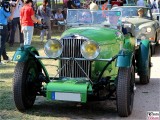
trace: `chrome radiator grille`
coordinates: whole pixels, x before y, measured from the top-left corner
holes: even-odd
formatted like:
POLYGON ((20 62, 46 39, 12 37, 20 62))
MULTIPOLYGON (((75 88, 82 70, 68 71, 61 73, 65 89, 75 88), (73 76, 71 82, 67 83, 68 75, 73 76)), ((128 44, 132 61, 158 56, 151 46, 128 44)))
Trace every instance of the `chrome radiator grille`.
MULTIPOLYGON (((63 66, 63 68, 60 72, 60 77, 70 77, 74 78, 79 77, 86 77, 86 73, 89 77, 90 75, 90 61, 84 60, 77 60, 79 61, 71 60, 61 60, 60 63, 61 69, 63 66), (81 68, 79 66, 80 64, 81 68)), ((73 38, 69 37, 71 38, 67 38, 61 39, 61 43, 63 44, 63 51, 61 57, 70 58, 83 58, 81 54, 81 53, 80 49, 83 42, 87 40, 83 39, 81 39, 73 38)))

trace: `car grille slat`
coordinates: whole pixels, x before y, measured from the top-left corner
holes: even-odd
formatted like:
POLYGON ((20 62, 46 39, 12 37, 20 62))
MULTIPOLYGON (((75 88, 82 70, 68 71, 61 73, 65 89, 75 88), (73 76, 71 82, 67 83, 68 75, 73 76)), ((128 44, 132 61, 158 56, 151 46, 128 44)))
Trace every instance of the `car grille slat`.
MULTIPOLYGON (((70 60, 67 64, 65 63, 69 60, 60 60, 60 64, 62 68, 64 65, 64 67, 60 72, 59 76, 62 77, 69 77, 73 78, 80 77, 88 77, 85 74, 85 73, 86 73, 89 77, 91 75, 89 74, 90 68, 90 61, 84 60, 77 60, 79 61, 70 60), (80 64, 81 68, 79 66, 80 64), (84 71, 86 72, 84 73, 84 72, 82 72, 84 71), (84 70, 82 71, 82 69, 84 70)), ((74 38, 68 37, 70 38, 65 38, 61 39, 61 43, 63 44, 63 51, 61 57, 70 58, 83 58, 80 50, 81 46, 84 41, 86 41, 86 39, 80 39, 74 38)))

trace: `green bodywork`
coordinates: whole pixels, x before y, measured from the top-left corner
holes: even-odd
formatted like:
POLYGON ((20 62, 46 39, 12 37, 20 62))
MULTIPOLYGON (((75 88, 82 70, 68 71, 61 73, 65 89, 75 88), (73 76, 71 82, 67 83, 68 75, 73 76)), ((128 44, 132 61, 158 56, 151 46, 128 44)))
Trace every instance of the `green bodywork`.
POLYGON ((38 55, 39 55, 39 54, 35 47, 28 45, 24 45, 26 46, 20 47, 18 48, 15 53, 13 57, 13 61, 23 62, 28 60, 30 55, 36 55, 34 54, 38 55))
POLYGON ((91 93, 92 92, 92 88, 90 82, 85 82, 87 81, 80 78, 77 80, 75 79, 71 79, 71 78, 67 80, 57 80, 53 82, 48 83, 45 87, 47 90, 47 98, 50 99, 54 100, 55 99, 51 97, 53 97, 52 94, 53 93, 57 92, 64 93, 80 93, 81 97, 81 102, 87 102, 87 94, 91 93))
MULTIPOLYGON (((118 67, 128 67, 132 65, 133 54, 134 48, 134 40, 129 36, 124 36, 122 32, 116 29, 107 28, 103 27, 80 27, 78 28, 72 28, 67 30, 62 34, 61 38, 68 36, 77 35, 82 36, 88 39, 89 40, 95 41, 100 47, 100 53, 98 57, 95 59, 110 59, 115 56, 118 55, 117 60, 112 62, 111 63, 106 69, 103 74, 101 78, 105 77, 110 76, 112 81, 113 80, 117 77, 118 71, 118 67)), ((87 82, 81 78, 75 78, 77 79, 71 78, 67 78, 67 80, 62 80, 64 79, 59 78, 59 80, 56 80, 48 82, 44 87, 45 87, 46 95, 47 98, 53 100, 53 93, 55 94, 56 92, 61 93, 79 93, 81 96, 81 102, 87 102, 87 96, 88 94, 92 94, 93 90, 92 89, 92 85, 89 81, 87 82)), ((33 55, 38 55, 38 52, 34 47, 30 46, 25 46, 22 48, 18 48, 13 58, 14 61, 23 62, 28 61, 29 57, 33 57, 38 60, 37 64, 40 65, 43 70, 48 81, 50 80, 48 73, 42 62, 33 55)), ((91 76, 90 78, 93 82, 97 80, 100 74, 104 67, 108 62, 106 61, 95 61, 93 60, 91 64, 91 76)))
MULTIPOLYGON (((124 36, 119 30, 101 27, 80 27, 78 28, 72 28, 67 30, 62 34, 61 38, 68 36, 77 35, 82 36, 88 39, 88 40, 92 40, 99 44, 100 48, 100 53, 97 59, 108 59, 113 57, 114 56, 118 55, 117 61, 113 61, 106 69, 103 74, 102 77, 110 76, 112 81, 113 80, 117 77, 118 71, 118 67, 130 67, 132 64, 133 55, 135 40, 130 38, 130 36, 124 36), (123 50, 120 50, 123 48, 124 50, 126 52, 122 52, 123 50)), ((59 80, 52 82, 48 83, 45 87, 47 91, 47 98, 52 100, 54 99, 52 93, 58 92, 63 93, 80 93, 81 95, 81 102, 87 102, 87 95, 93 93, 92 86, 91 82, 86 82, 86 80, 82 81, 80 77, 75 80, 74 78, 65 78, 68 80, 59 80)), ((96 82, 99 76, 99 75, 107 63, 107 61, 94 61, 93 59, 91 66, 91 80, 96 82)))
POLYGON ((117 41, 119 44, 119 42, 124 40, 121 31, 115 30, 117 29, 113 29, 102 27, 80 27, 78 28, 72 28, 67 30, 63 33, 61 37, 72 35, 76 34, 82 36, 83 36, 89 39, 89 40, 93 40, 99 44, 100 45, 116 44, 115 43, 117 44, 117 41), (116 32, 120 32, 121 34, 119 37, 118 35, 117 37, 116 32))
POLYGON ((29 58, 35 58, 37 61, 38 66, 39 66, 43 69, 44 73, 46 76, 47 81, 49 81, 50 80, 49 75, 45 67, 41 61, 40 59, 36 59, 35 56, 35 55, 39 56, 39 54, 35 47, 28 45, 24 45, 23 47, 19 47, 16 51, 14 55, 12 60, 14 61, 21 62, 25 62, 29 60, 31 59, 29 58))
MULTIPOLYGON (((80 27, 78 28, 72 28, 67 30, 62 34, 61 38, 67 37, 68 36, 77 35, 82 36, 88 39, 89 40, 95 41, 100 47, 100 53, 98 57, 95 59, 111 59, 115 56, 117 56, 116 60, 111 62, 108 67, 107 67, 103 73, 102 78, 107 78, 105 77, 109 76, 112 78, 109 80, 113 81, 115 80, 118 74, 118 68, 121 67, 130 67, 132 64, 134 58, 135 44, 135 39, 133 38, 129 35, 124 36, 122 32, 116 29, 107 28, 103 27, 80 27)), ((86 80, 86 78, 63 78, 53 79, 53 81, 50 81, 50 78, 46 69, 41 60, 36 58, 34 54, 38 55, 38 52, 34 47, 30 46, 25 46, 22 48, 18 48, 13 58, 14 61, 23 62, 27 61, 30 57, 34 57, 38 62, 37 63, 42 69, 48 81, 44 87, 45 93, 47 98, 51 100, 56 100, 53 94, 60 93, 71 93, 80 94, 80 98, 82 99, 78 102, 87 102, 87 95, 89 94, 93 94, 93 85, 90 81, 90 80, 86 80)), ((110 61, 96 61, 92 60, 91 65, 91 74, 90 78, 91 80, 92 82, 96 82, 100 74, 102 70, 103 72, 104 66, 110 61)), ((145 52, 147 48, 148 50, 149 41, 145 40, 141 42, 142 44, 139 51, 139 60, 138 67, 144 69, 143 71, 145 72, 145 68, 144 59, 146 59, 147 52, 145 52)), ((139 72, 141 72, 141 69, 138 69, 139 72)))
POLYGON ((137 69, 138 67, 137 71, 139 75, 142 74, 148 74, 148 67, 150 67, 146 64, 149 63, 146 61, 149 61, 149 57, 150 53, 148 52, 152 52, 150 50, 150 44, 149 40, 143 40, 142 39, 141 44, 137 52, 138 52, 137 55, 137 69))
MULTIPOLYGON (((107 68, 104 73, 102 77, 111 76, 116 77, 118 72, 118 67, 128 67, 132 65, 131 60, 132 62, 133 55, 132 53, 134 49, 135 40, 130 38, 129 36, 124 36, 122 32, 116 29, 107 28, 103 27, 80 27, 78 28, 72 28, 67 30, 62 34, 62 38, 66 36, 77 35, 83 36, 89 39, 90 40, 92 40, 99 44, 100 48, 100 53, 97 59, 107 59, 111 58, 116 55, 119 54, 117 61, 113 61, 107 68), (125 49, 126 52, 124 53, 120 53, 120 51, 121 47, 125 49)), ((91 72, 91 76, 92 80, 96 80, 98 78, 99 74, 107 63, 106 61, 93 61, 92 64, 91 72)))

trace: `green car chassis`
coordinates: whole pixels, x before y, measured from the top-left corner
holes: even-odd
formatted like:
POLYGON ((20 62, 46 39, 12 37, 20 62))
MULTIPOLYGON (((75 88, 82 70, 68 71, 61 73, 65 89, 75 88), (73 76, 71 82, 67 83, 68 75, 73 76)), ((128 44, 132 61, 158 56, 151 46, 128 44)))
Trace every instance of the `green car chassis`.
POLYGON ((44 47, 44 50, 47 56, 40 56, 38 52, 35 47, 28 45, 23 46, 17 49, 13 58, 13 60, 17 62, 14 73, 13 86, 14 101, 16 106, 19 111, 23 111, 27 109, 32 107, 35 101, 36 96, 43 96, 50 100, 67 101, 86 103, 92 101, 103 101, 108 99, 112 100, 116 100, 117 104, 117 109, 119 116, 126 117, 130 115, 132 111, 133 105, 135 86, 135 72, 137 72, 140 77, 140 82, 144 84, 148 83, 150 78, 150 59, 151 54, 150 51, 150 40, 143 40, 139 42, 141 43, 136 43, 136 40, 129 35, 124 36, 120 29, 112 28, 108 27, 108 22, 110 15, 115 14, 118 20, 116 23, 112 23, 112 26, 117 25, 121 17, 121 11, 100 11, 78 10, 68 10, 67 24, 68 28, 61 36, 60 40, 54 39, 48 40, 44 47), (59 61, 59 68, 56 76, 51 77, 47 71, 46 66, 42 63, 41 59, 51 59, 59 61), (84 12, 88 12, 93 18, 87 22, 81 19, 84 12), (99 16, 98 19, 94 19, 95 16, 99 16), (103 19, 106 14, 107 18, 103 19))

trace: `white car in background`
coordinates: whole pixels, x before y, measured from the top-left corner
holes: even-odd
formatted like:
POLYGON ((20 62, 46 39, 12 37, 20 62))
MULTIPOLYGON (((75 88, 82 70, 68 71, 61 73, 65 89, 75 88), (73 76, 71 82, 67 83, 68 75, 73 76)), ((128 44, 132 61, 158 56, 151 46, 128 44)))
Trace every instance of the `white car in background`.
POLYGON ((151 50, 152 54, 156 53, 155 52, 155 46, 158 45, 160 36, 160 22, 156 19, 158 19, 160 15, 159 13, 153 14, 152 13, 151 9, 149 7, 135 6, 119 6, 117 7, 113 7, 112 10, 118 10, 122 12, 122 16, 123 26, 128 30, 126 31, 132 35, 132 36, 136 38, 137 41, 140 41, 144 39, 149 39, 152 45, 151 50), (143 9, 144 12, 143 17, 139 17, 137 12, 138 12, 139 9, 143 9))

